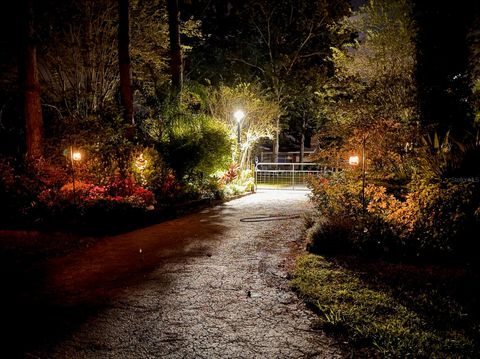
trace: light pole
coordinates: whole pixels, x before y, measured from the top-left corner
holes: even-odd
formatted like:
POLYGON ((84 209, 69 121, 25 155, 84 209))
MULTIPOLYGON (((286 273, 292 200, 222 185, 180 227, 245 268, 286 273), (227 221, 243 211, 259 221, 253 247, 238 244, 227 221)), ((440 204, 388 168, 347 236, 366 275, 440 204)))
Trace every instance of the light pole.
POLYGON ((70 157, 72 172, 72 185, 73 197, 73 201, 74 207, 76 204, 76 197, 75 178, 75 162, 77 162, 81 160, 81 154, 79 151, 75 151, 73 150, 73 146, 71 146, 70 149, 70 157))
POLYGON ((241 157, 240 138, 241 132, 240 134, 241 129, 240 124, 242 120, 245 116, 245 114, 242 110, 238 109, 240 110, 236 110, 233 115, 235 118, 237 122, 237 144, 239 156, 239 161, 241 157))
POLYGON ((364 134, 362 141, 362 206, 363 216, 365 217, 366 204, 365 199, 365 182, 366 168, 365 145, 366 139, 364 134))
POLYGON ((240 144, 240 124, 242 120, 245 116, 245 114, 242 110, 238 110, 234 112, 234 116, 237 122, 237 143, 240 144))
MULTIPOLYGON (((362 197, 361 195, 362 202, 362 212, 363 218, 365 215, 366 208, 365 193, 366 170, 366 165, 365 146, 366 140, 365 136, 363 136, 362 141, 362 197)), ((355 166, 359 165, 360 160, 358 155, 354 155, 349 157, 349 164, 353 166, 355 166)))

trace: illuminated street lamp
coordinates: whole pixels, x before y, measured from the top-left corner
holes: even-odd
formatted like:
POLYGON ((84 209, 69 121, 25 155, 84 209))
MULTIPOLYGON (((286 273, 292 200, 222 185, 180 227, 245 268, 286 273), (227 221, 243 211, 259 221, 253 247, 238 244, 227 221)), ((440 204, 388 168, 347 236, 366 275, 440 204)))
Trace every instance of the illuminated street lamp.
POLYGON ((79 162, 82 158, 81 152, 73 150, 73 146, 71 146, 70 149, 70 157, 72 172, 72 182, 73 200, 73 204, 76 205, 76 197, 75 178, 75 162, 79 162))
POLYGON ((72 160, 75 161, 80 161, 81 159, 81 153, 79 152, 73 152, 72 155, 72 160))
MULTIPOLYGON (((365 216, 366 205, 365 196, 365 179, 366 169, 365 144, 366 140, 365 136, 363 136, 362 143, 362 208, 363 216, 365 216)), ((353 155, 349 157, 349 164, 353 166, 355 166, 359 165, 360 160, 358 155, 353 155)))
POLYGON ((349 157, 349 164, 353 166, 355 166, 359 164, 359 156, 355 155, 349 157))
POLYGON ((242 110, 238 110, 234 112, 234 116, 237 122, 237 142, 239 146, 240 144, 240 124, 242 120, 245 116, 245 114, 242 110))

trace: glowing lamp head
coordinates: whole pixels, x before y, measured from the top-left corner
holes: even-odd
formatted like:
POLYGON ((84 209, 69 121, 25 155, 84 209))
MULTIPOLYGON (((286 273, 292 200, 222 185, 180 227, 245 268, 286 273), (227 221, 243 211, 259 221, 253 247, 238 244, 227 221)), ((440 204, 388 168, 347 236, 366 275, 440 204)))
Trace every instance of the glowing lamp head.
POLYGON ((245 113, 241 110, 237 110, 236 112, 235 110, 234 116, 237 122, 239 122, 245 117, 245 113))
POLYGON ((73 152, 72 155, 72 160, 76 161, 80 161, 82 157, 80 152, 76 151, 77 152, 73 152))
POLYGON ((350 165, 355 166, 359 164, 359 156, 355 155, 354 156, 350 156, 349 159, 349 163, 350 165))
POLYGON ((146 167, 148 162, 143 156, 143 154, 140 154, 137 158, 135 162, 135 166, 140 170, 144 170, 146 167))

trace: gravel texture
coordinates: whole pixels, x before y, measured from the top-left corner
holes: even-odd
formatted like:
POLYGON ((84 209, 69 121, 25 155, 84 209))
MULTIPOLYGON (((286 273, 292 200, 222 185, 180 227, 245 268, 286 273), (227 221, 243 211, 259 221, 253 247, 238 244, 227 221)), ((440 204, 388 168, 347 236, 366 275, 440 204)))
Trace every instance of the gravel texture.
POLYGON ((52 320, 42 328, 37 325, 36 342, 24 353, 26 357, 53 358, 339 358, 346 357, 339 344, 311 326, 314 316, 288 287, 287 271, 300 247, 302 219, 296 215, 311 210, 305 192, 266 191, 237 199, 199 213, 122 235, 108 238, 84 250, 65 257, 50 260, 39 268, 44 278, 37 289, 40 294, 38 307, 48 308, 52 320))

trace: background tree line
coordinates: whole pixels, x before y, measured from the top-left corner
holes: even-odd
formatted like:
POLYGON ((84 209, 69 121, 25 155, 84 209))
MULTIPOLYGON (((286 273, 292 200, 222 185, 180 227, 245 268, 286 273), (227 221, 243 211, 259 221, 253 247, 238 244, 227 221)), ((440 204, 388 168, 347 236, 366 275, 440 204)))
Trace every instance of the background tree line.
POLYGON ((1 78, 1 147, 4 168, 20 167, 45 183, 55 182, 58 189, 66 184, 71 167, 63 153, 69 147, 80 147, 87 153, 80 172, 86 182, 104 184, 134 175, 160 198, 177 195, 175 188, 200 195, 212 187, 211 178, 221 179, 231 161, 247 168, 260 142, 270 143, 276 160, 281 144, 302 150, 314 134, 317 139, 316 158, 342 168, 349 153, 358 152, 364 141, 367 147, 368 175, 377 180, 406 185, 414 175, 426 174, 426 169, 441 176, 476 176, 478 97, 478 6, 474 4, 434 6, 426 2, 404 0, 368 2, 358 9, 352 9, 348 1, 184 0, 114 0, 25 1, 12 9, 3 4, 1 78), (240 106, 246 111, 239 154, 235 144, 236 126, 232 114, 240 106), (140 173, 132 165, 141 154, 145 160, 150 154, 149 168, 140 173), (55 173, 59 180, 45 179, 37 173, 55 173), (157 177, 146 181, 145 172, 157 177))

